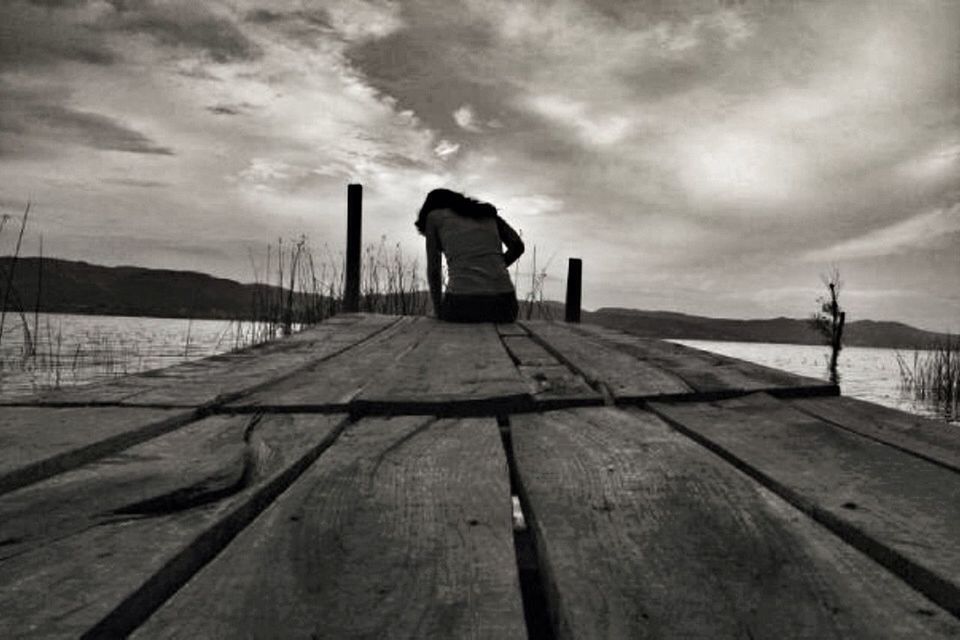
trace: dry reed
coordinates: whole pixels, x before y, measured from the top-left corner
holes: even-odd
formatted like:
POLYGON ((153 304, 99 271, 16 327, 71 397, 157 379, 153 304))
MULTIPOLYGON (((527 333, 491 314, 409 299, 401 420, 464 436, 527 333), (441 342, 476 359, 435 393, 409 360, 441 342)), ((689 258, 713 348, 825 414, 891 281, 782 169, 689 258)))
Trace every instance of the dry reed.
POLYGON ((925 403, 949 420, 960 416, 960 336, 948 336, 930 349, 914 350, 912 361, 908 361, 901 354, 897 354, 901 388, 918 400, 925 403))

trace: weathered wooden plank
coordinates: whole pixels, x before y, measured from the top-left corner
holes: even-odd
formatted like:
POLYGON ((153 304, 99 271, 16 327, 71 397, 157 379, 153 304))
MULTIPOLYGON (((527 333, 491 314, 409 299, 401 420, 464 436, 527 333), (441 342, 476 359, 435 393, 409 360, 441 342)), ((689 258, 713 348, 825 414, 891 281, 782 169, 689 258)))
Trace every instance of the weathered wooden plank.
POLYGON ((524 332, 524 335, 501 334, 501 338, 518 367, 521 376, 527 380, 533 398, 540 409, 579 406, 598 405, 603 403, 602 396, 588 385, 584 378, 562 363, 537 342, 524 332))
POLYGON ((579 372, 583 374, 590 383, 603 385, 615 399, 631 399, 692 393, 693 389, 673 374, 590 336, 586 334, 576 332, 566 324, 543 322, 524 322, 524 326, 557 353, 579 372))
POLYGON ((565 365, 528 366, 522 365, 518 367, 521 375, 528 381, 529 388, 538 410, 576 406, 583 406, 602 405, 604 400, 600 393, 591 388, 580 375, 572 371, 565 365))
POLYGON ((502 340, 508 351, 519 365, 533 366, 556 365, 562 364, 557 359, 538 343, 528 336, 503 336, 502 340))
POLYGON ((497 409, 510 410, 532 402, 526 382, 522 378, 507 353, 493 324, 457 324, 424 319, 431 326, 428 333, 415 347, 366 386, 352 403, 358 411, 390 411, 398 413, 416 413, 497 409))
POLYGON ((498 333, 502 336, 529 336, 528 332, 521 326, 517 323, 504 323, 496 325, 498 333))
POLYGON ((130 631, 186 581, 303 472, 333 440, 343 422, 342 416, 303 416, 279 415, 262 417, 213 417, 134 447, 117 455, 0 497, 0 637, 121 637, 130 631))
POLYGON ((792 406, 837 426, 897 448, 960 472, 960 429, 952 428, 945 423, 848 397, 794 399, 789 401, 792 406))
POLYGON ((312 330, 295 335, 296 339, 270 343, 249 354, 257 356, 251 359, 246 352, 236 359, 227 354, 207 361, 208 369, 191 369, 184 375, 174 370, 161 370, 155 377, 162 381, 169 378, 171 384, 162 384, 148 391, 124 399, 124 405, 194 406, 217 402, 246 394, 267 383, 295 374, 311 363, 332 357, 349 349, 377 334, 399 320, 396 316, 358 314, 336 322, 322 323, 312 330))
POLYGON ((264 409, 289 411, 346 410, 348 404, 375 377, 414 347, 433 326, 424 319, 407 317, 367 341, 336 356, 317 363, 299 371, 296 375, 265 386, 232 404, 227 405, 228 409, 246 411, 264 409))
POLYGON ((840 392, 837 386, 824 380, 801 376, 749 362, 661 340, 642 338, 594 325, 584 324, 571 329, 583 335, 595 337, 621 351, 669 372, 684 381, 698 393, 714 395, 735 394, 757 391, 767 391, 782 397, 802 397, 822 395, 836 395, 840 392))
POLYGON ((86 386, 48 391, 28 397, 3 401, 0 405, 82 405, 119 404, 127 406, 194 407, 213 404, 239 395, 271 380, 289 375, 311 362, 331 357, 383 330, 399 319, 395 316, 368 314, 347 314, 329 319, 315 327, 289 337, 242 350, 86 386))
POLYGON ((491 419, 435 420, 421 416, 386 419, 368 418, 348 427, 332 448, 253 524, 137 631, 134 638, 183 638, 286 637, 309 638, 526 638, 513 546, 508 471, 496 423, 491 419))
POLYGON ((918 458, 881 443, 835 427, 762 393, 752 396, 713 403, 670 404, 653 402, 649 407, 670 420, 678 428, 712 448, 887 567, 943 607, 960 616, 960 547, 955 543, 960 535, 960 474, 918 458))
POLYGON ((2 407, 0 411, 0 493, 4 493, 73 468, 167 432, 189 422, 194 416, 193 412, 154 409, 98 407, 90 408, 2 407))
POLYGON ((941 638, 960 633, 957 620, 763 487, 648 413, 600 407, 511 417, 512 447, 528 521, 533 527, 557 638, 941 638))

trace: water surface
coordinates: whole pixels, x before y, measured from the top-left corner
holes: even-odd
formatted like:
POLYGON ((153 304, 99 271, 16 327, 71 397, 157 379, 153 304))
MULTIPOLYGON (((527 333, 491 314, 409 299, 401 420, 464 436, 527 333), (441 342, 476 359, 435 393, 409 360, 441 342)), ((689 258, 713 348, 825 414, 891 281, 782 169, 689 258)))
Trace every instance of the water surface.
MULTIPOLYGON (((858 347, 845 347, 841 352, 838 362, 841 394, 916 414, 941 419, 945 417, 925 404, 915 400, 901 390, 897 350, 882 348, 858 347)), ((829 347, 808 345, 692 340, 672 340, 674 342, 806 376, 829 380, 828 364, 830 353, 829 347)), ((912 352, 900 352, 909 361, 912 357, 912 352)), ((951 422, 958 423, 955 416, 951 422)))
POLYGON ((174 365, 183 362, 222 353, 253 342, 262 328, 253 324, 219 320, 197 320, 139 317, 63 314, 16 315, 8 313, 0 347, 0 398, 6 399, 25 395, 42 389, 72 386, 174 365))

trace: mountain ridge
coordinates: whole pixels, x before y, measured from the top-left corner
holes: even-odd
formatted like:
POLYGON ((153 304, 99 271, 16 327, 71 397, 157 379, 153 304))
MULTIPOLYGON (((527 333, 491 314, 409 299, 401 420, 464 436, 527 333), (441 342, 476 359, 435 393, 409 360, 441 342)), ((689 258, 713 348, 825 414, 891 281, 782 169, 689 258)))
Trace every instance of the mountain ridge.
MULTIPOLYGON (((825 341, 812 326, 809 319, 798 319, 781 316, 768 319, 745 319, 713 318, 668 311, 648 311, 619 308, 600 308, 599 310, 582 313, 582 321, 625 331, 640 336, 673 339, 737 341, 822 345, 825 341)), ((947 334, 925 331, 900 322, 863 319, 846 322, 843 345, 902 349, 929 348, 947 339, 947 334)))

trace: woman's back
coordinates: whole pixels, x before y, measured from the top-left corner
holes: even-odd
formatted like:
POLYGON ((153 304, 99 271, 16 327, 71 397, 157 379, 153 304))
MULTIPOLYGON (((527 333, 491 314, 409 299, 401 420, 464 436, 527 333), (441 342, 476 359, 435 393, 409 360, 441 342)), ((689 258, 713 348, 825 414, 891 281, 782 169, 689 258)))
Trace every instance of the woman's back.
POLYGON ((458 322, 514 322, 517 316, 518 304, 508 268, 524 251, 523 243, 518 233, 500 217, 494 205, 477 201, 449 189, 434 189, 427 196, 419 211, 415 225, 426 240, 427 278, 434 309, 440 319, 458 322), (446 257, 448 268, 447 289, 443 292, 442 271, 442 255, 446 257), (508 247, 506 252, 501 251, 504 244, 508 247))
POLYGON ((427 221, 428 229, 434 226, 442 253, 446 256, 448 271, 448 292, 458 294, 481 294, 513 292, 513 285, 505 265, 498 225, 495 217, 474 218, 458 214, 449 209, 438 209, 431 212, 427 221))

